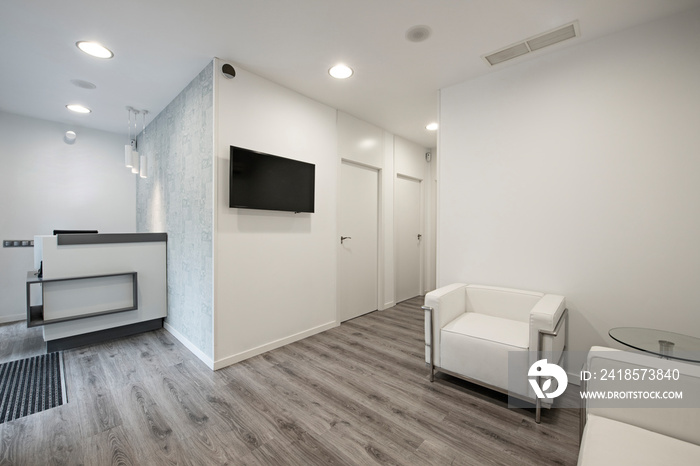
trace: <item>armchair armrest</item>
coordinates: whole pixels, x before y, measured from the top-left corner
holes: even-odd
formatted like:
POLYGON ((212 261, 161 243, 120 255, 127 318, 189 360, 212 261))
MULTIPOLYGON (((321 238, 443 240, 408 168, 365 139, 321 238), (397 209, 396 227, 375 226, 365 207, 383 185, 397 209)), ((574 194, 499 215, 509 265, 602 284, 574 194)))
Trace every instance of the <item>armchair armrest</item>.
MULTIPOLYGON (((551 363, 559 364, 563 352, 566 346, 568 328, 568 316, 564 296, 545 294, 533 307, 530 312, 529 335, 530 349, 530 365, 540 359, 546 359, 551 363)), ((543 403, 549 405, 552 401, 536 398, 536 422, 540 423, 540 408, 543 403)), ((534 392, 529 393, 534 397, 534 392)))
POLYGON ((530 312, 530 321, 529 325, 530 329, 530 352, 540 351, 547 353, 548 359, 554 359, 554 363, 558 362, 558 357, 563 350, 566 342, 566 327, 561 328, 562 320, 566 313, 566 304, 564 296, 550 294, 546 294, 537 302, 530 312), (543 338, 546 336, 550 338, 543 338))
POLYGON ((554 330, 566 307, 565 297, 551 294, 546 294, 537 302, 530 312, 530 326, 532 330, 533 326, 537 332, 539 329, 551 331, 554 330))
MULTIPOLYGON (((430 346, 430 350, 433 356, 433 365, 440 366, 440 331, 442 327, 456 318, 456 317, 465 312, 466 307, 466 284, 456 283, 450 285, 444 286, 425 295, 425 307, 433 310, 430 312, 425 312, 425 340, 426 346, 430 346), (431 313, 433 321, 430 322, 431 313)), ((426 348, 426 362, 430 363, 430 354, 426 348)))

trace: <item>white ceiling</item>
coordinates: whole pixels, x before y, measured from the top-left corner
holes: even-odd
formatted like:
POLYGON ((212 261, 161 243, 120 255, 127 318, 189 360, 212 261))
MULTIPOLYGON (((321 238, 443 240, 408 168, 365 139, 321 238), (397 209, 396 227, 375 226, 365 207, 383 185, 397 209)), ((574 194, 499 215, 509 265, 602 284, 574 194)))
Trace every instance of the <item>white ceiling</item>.
POLYGON ((158 113, 216 56, 319 101, 370 122, 426 147, 435 147, 436 135, 424 129, 426 124, 437 119, 437 90, 509 66, 512 62, 490 68, 481 56, 578 19, 582 36, 515 60, 521 61, 698 6, 700 0, 198 0, 3 0, 0 10, 0 110, 18 114, 126 134, 127 106, 150 111, 149 120, 158 113), (95 59, 80 52, 74 45, 79 40, 99 40, 116 54, 112 60, 95 59), (328 67, 343 61, 356 70, 352 78, 340 82, 327 76, 328 67), (427 41, 417 43, 406 41, 405 32, 414 25, 428 25, 433 33, 427 41), (64 105, 75 102, 82 103, 94 110, 90 115, 71 114, 64 105), (92 82, 98 87, 90 91, 70 84, 74 78, 92 82))

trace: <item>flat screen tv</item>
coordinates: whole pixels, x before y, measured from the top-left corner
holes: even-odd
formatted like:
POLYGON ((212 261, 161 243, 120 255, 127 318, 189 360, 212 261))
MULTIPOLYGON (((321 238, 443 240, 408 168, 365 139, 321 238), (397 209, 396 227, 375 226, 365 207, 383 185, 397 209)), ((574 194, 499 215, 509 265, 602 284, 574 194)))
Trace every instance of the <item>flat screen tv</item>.
POLYGON ((315 196, 315 165, 308 163, 230 145, 229 208, 239 208, 313 213, 315 196))

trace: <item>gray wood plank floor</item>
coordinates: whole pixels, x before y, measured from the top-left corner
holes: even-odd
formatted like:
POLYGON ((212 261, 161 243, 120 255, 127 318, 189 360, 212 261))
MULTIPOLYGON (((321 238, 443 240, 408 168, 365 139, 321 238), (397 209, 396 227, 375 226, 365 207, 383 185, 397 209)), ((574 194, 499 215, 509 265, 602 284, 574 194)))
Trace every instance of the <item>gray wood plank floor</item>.
MULTIPOLYGON (((416 297, 385 311, 371 313, 345 323, 339 327, 213 373, 168 333, 162 330, 64 352, 69 401, 66 405, 0 425, 0 465, 131 465, 218 464, 251 465, 381 464, 396 465, 512 465, 575 464, 578 452, 578 409, 545 409, 540 425, 534 423, 534 410, 508 409, 506 396, 443 375, 430 384, 424 362, 422 298, 416 297)), ((0 363, 44 352, 40 331, 19 323, 0 326, 0 363)))

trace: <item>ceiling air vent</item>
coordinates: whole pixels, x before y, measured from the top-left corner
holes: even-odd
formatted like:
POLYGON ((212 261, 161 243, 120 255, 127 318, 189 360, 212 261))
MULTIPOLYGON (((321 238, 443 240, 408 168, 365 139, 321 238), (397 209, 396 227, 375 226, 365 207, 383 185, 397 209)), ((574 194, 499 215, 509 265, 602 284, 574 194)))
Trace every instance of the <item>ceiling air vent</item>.
POLYGON ((549 46, 575 37, 579 36, 577 21, 548 32, 527 39, 523 41, 492 53, 484 56, 484 59, 492 66, 549 46))

